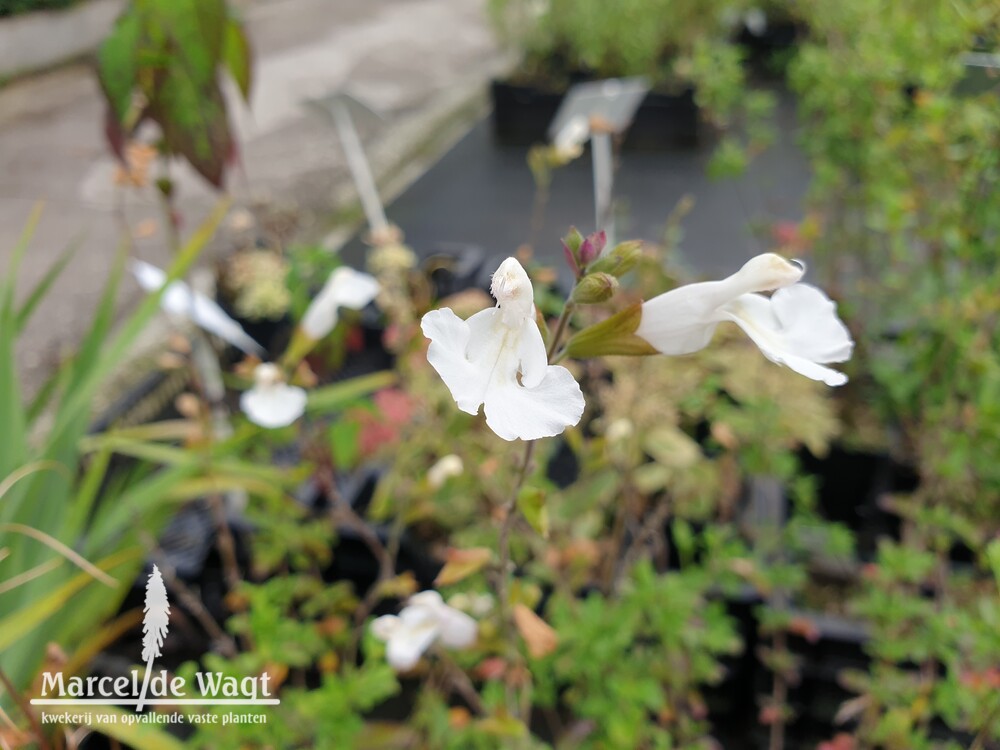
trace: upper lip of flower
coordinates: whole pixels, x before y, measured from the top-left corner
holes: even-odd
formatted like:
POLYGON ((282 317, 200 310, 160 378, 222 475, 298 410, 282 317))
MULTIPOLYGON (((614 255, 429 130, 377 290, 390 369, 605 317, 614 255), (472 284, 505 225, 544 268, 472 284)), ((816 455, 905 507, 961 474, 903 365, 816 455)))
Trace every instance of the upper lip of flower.
POLYGON ((422 331, 431 341, 427 358, 448 386, 460 409, 474 415, 484 405, 488 426, 505 440, 523 439, 527 440, 555 435, 578 422, 584 409, 583 395, 569 371, 562 367, 548 365, 545 347, 535 321, 531 281, 516 259, 508 257, 493 276, 492 289, 497 299, 497 307, 481 311, 464 322, 447 307, 427 313, 422 320, 422 331))

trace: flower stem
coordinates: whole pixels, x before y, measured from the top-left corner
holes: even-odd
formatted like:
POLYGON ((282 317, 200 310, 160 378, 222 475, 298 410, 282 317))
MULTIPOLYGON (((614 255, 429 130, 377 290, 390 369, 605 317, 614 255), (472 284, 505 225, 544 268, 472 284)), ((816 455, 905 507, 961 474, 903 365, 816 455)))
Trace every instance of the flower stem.
MULTIPOLYGON (((503 516, 498 543, 500 561, 497 588, 501 634, 508 653, 508 668, 521 661, 521 656, 516 644, 516 635, 510 602, 513 574, 511 567, 510 539, 517 512, 517 500, 529 472, 537 441, 531 440, 526 442, 515 480, 508 498, 501 508, 503 516)), ((568 325, 574 306, 572 300, 566 300, 550 341, 546 359, 550 362, 568 325)), ((522 713, 509 673, 506 682, 506 703, 509 714, 518 718, 522 713)))
POLYGON ((553 356, 556 351, 574 309, 574 305, 572 301, 567 300, 565 304, 552 336, 547 353, 547 357, 550 364, 553 362, 553 356))

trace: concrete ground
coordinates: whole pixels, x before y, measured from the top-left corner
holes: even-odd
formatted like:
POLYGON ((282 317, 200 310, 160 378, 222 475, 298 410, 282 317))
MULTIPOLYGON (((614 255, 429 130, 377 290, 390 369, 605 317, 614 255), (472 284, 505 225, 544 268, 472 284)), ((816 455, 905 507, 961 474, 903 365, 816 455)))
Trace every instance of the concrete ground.
MULTIPOLYGON (((384 113, 385 123, 362 134, 382 177, 399 185, 408 174, 386 174, 395 165, 414 171, 414 149, 432 159, 435 139, 469 103, 504 62, 487 23, 484 0, 252 0, 242 3, 255 55, 254 88, 249 108, 236 104, 234 115, 246 176, 234 174, 230 187, 238 203, 265 201, 296 207, 313 216, 331 215, 336 197, 350 194, 346 169, 332 126, 302 104, 344 87, 384 113)), ((17 356, 29 390, 78 342, 87 325, 126 227, 133 236, 137 255, 164 266, 170 260, 153 187, 125 189, 114 184, 116 165, 103 140, 103 105, 93 70, 85 64, 73 64, 0 87, 0 274, 6 273, 8 257, 35 202, 44 201, 45 210, 17 283, 24 294, 71 243, 78 240, 77 254, 24 334, 17 356)), ((184 227, 194 227, 211 208, 216 195, 190 171, 174 169, 184 227)), ((124 307, 135 303, 141 292, 128 280, 121 296, 124 307)))

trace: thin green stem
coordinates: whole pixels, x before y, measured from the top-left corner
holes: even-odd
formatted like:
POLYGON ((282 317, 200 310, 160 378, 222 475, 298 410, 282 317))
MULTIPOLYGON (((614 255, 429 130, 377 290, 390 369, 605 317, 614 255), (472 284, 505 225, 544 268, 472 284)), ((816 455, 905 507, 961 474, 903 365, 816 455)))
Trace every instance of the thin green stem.
MULTIPOLYGON (((551 364, 553 361, 553 356, 568 325, 571 316, 574 309, 574 305, 572 301, 567 300, 565 304, 552 336, 547 353, 547 358, 551 364)), ((560 355, 559 359, 563 358, 560 355)))

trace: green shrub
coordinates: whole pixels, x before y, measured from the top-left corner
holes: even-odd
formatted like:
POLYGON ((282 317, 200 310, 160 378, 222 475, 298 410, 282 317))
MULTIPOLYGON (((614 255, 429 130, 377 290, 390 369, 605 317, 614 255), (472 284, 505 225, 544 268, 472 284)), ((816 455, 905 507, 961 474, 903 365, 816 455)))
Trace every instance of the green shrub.
POLYGON ((0 17, 11 16, 37 11, 63 9, 75 4, 79 0, 0 0, 0 17))

